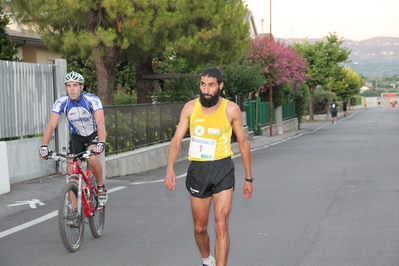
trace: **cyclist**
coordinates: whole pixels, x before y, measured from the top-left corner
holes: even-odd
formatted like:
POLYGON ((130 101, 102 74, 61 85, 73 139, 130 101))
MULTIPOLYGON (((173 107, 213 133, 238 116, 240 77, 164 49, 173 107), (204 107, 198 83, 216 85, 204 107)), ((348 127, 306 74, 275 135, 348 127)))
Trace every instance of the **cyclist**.
MULTIPOLYGON (((92 150, 97 155, 104 151, 106 138, 106 134, 103 109, 101 101, 98 96, 83 91, 84 85, 84 77, 79 73, 73 71, 65 75, 63 79, 67 93, 57 99, 54 104, 47 127, 42 138, 42 144, 39 151, 40 157, 47 159, 49 150, 48 147, 52 134, 58 124, 61 115, 63 112, 69 122, 69 128, 72 133, 68 148, 68 154, 76 154, 87 149, 92 150)), ((91 156, 88 160, 91 170, 97 181, 99 193, 98 201, 100 206, 105 206, 107 199, 107 190, 102 179, 103 175, 101 162, 97 156, 91 156)), ((68 174, 71 174, 72 167, 68 167, 68 174)))

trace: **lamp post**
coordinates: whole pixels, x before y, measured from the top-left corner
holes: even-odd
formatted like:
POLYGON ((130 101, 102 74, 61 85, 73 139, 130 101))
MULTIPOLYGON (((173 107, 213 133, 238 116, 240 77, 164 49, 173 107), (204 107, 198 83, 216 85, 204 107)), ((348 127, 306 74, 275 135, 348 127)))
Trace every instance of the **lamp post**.
MULTIPOLYGON (((272 122, 273 116, 273 108, 272 89, 272 79, 270 76, 269 85, 269 114, 270 136, 274 135, 273 134, 273 120, 272 122)), ((271 47, 273 39, 272 38, 272 0, 270 0, 270 27, 269 40, 269 44, 271 47)))

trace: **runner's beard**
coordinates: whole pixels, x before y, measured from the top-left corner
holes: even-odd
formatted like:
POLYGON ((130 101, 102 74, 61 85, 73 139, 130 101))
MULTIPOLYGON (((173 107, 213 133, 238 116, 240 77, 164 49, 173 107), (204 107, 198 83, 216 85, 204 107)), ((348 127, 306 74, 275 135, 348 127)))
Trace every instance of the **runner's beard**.
POLYGON ((214 106, 218 103, 220 95, 221 95, 221 91, 220 89, 214 94, 216 95, 204 94, 200 91, 200 102, 202 106, 209 108, 214 106), (210 98, 205 98, 205 95, 208 95, 212 97, 210 98))

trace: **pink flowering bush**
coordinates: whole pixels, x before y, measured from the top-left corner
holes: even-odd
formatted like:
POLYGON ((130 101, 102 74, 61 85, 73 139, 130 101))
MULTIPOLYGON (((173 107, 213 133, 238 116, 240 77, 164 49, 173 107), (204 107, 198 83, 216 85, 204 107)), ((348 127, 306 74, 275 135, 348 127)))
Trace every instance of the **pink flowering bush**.
POLYGON ((305 59, 284 43, 278 42, 271 44, 267 38, 254 40, 248 52, 248 64, 258 64, 262 66, 264 74, 265 80, 264 86, 260 87, 260 97, 268 101, 269 90, 268 89, 270 84, 272 85, 273 93, 273 101, 276 106, 286 103, 293 99, 296 90, 302 89, 302 85, 307 77, 305 75, 307 68, 305 59))

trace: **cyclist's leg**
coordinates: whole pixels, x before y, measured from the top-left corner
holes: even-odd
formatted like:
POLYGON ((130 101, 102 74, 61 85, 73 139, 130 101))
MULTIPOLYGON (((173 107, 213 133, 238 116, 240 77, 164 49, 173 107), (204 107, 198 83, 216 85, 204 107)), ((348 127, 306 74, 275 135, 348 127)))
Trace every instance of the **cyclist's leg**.
MULTIPOLYGON (((100 187, 104 185, 103 178, 102 164, 98 156, 91 156, 88 160, 90 167, 91 171, 95 177, 98 185, 100 187)), ((96 146, 94 145, 90 145, 89 148, 91 150, 96 146)))
MULTIPOLYGON (((91 156, 88 160, 90 167, 92 173, 96 179, 98 188, 98 202, 100 207, 105 206, 106 203, 108 199, 107 192, 107 190, 104 184, 103 179, 103 175, 102 164, 98 156, 91 156)), ((89 145, 88 149, 91 150, 97 145, 98 141, 98 138, 97 131, 90 136, 90 139, 88 143, 89 145)))
MULTIPOLYGON (((73 210, 75 210, 77 209, 77 205, 76 196, 72 191, 69 191, 69 197, 71 201, 71 205, 73 210)), ((67 161, 68 168, 67 166, 67 174, 70 175, 73 173, 72 170, 72 168, 73 160, 69 159, 67 161)), ((76 186, 76 183, 75 184, 76 186)))
MULTIPOLYGON (((72 136, 69 143, 68 150, 68 154, 76 154, 85 150, 84 148, 84 144, 85 143, 81 142, 81 137, 76 135, 72 135, 72 136)), ((73 160, 68 158, 67 163, 67 174, 70 175, 74 173, 72 171, 73 167, 73 160)), ((75 194, 71 193, 70 194, 71 203, 73 210, 77 209, 77 202, 75 194)), ((79 166, 81 162, 79 159, 79 166)), ((77 185, 77 183, 74 184, 77 185)))
MULTIPOLYGON (((103 181, 103 177, 102 164, 98 156, 91 156, 88 160, 92 174, 95 176, 97 183, 98 186, 100 187, 104 185, 103 181)), ((88 146, 87 150, 93 150, 96 145, 97 145, 98 141, 98 137, 97 132, 94 132, 93 134, 88 137, 87 142, 88 146)))
MULTIPOLYGON (((98 157, 99 156, 91 156, 88 161, 89 161, 90 167, 92 173, 96 179, 98 188, 98 200, 99 206, 104 207, 108 199, 107 192, 107 190, 103 181, 102 176, 103 178, 102 166, 101 162, 98 157)), ((91 145, 88 149, 93 149, 95 145, 91 145)))

